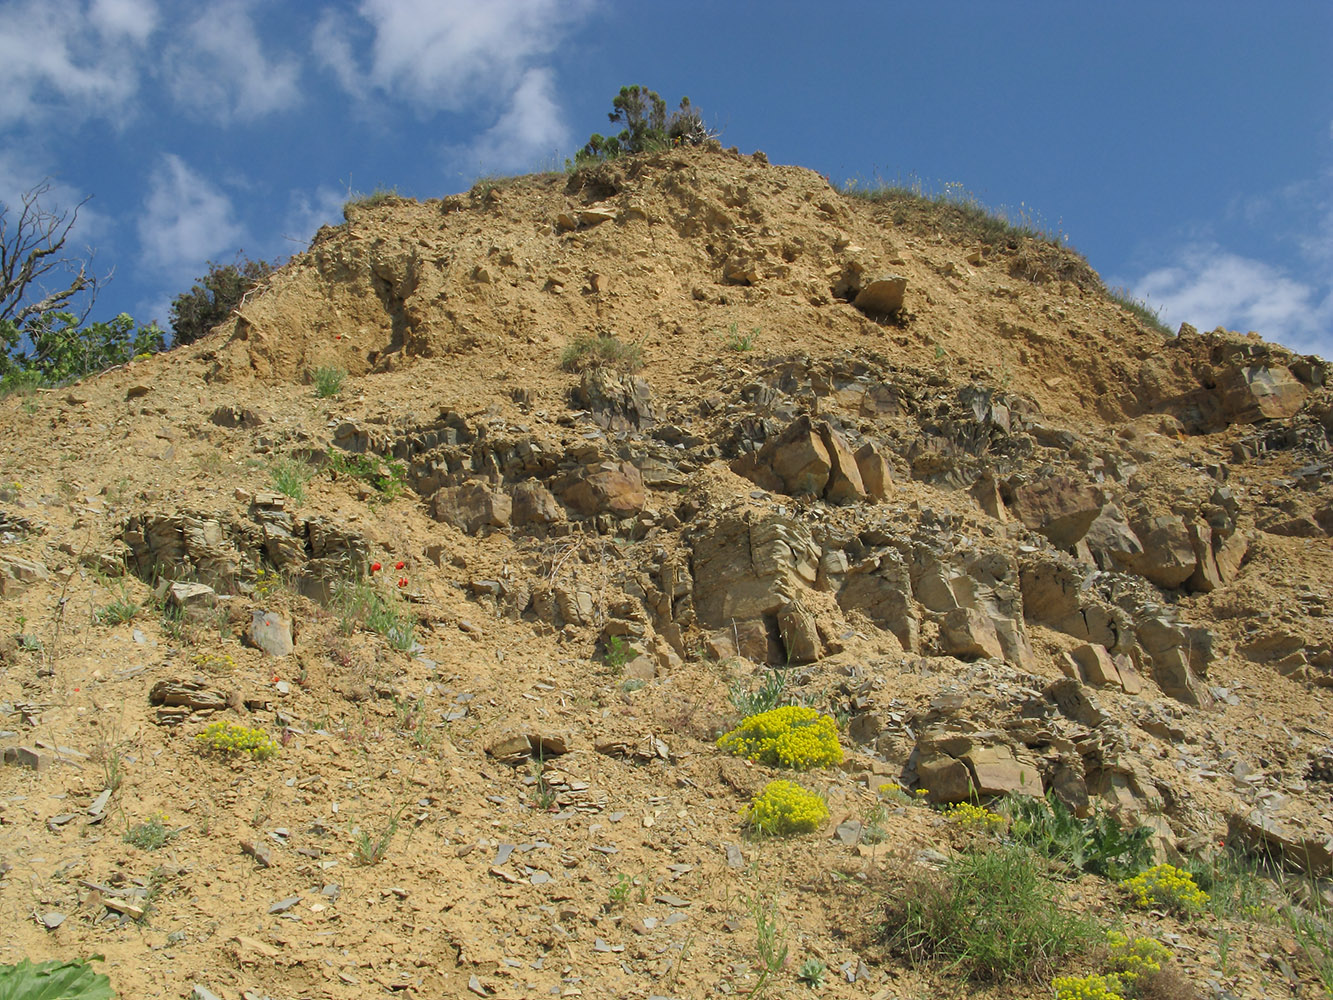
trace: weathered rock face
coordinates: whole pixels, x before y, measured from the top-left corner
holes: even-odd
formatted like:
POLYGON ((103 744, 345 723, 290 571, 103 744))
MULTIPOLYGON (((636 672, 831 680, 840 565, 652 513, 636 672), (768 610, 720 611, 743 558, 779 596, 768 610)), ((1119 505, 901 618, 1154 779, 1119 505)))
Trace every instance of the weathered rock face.
POLYGON ((920 622, 912 596, 910 571, 899 552, 889 549, 861 561, 849 569, 842 587, 837 594, 838 605, 846 611, 860 611, 877 624, 894 634, 905 651, 917 651, 920 647, 919 632, 920 622))
POLYGON ((1090 527, 1102 512, 1103 500, 1100 490, 1090 484, 1066 476, 1052 476, 1015 488, 1012 508, 1026 526, 1046 536, 1056 545, 1063 548, 1073 547, 1086 535, 1090 527))
POLYGON ((804 589, 815 587, 821 553, 803 524, 774 514, 749 513, 738 516, 726 516, 700 529, 695 537, 693 562, 694 602, 699 621, 708 628, 724 628, 734 620, 743 621, 776 614, 794 601, 804 589))
POLYGON ((918 786, 928 790, 930 801, 939 804, 976 800, 980 796, 992 796, 1012 793, 1040 797, 1045 794, 1039 762, 1025 747, 1012 745, 1002 734, 991 732, 964 732, 945 726, 928 728, 919 736, 913 753, 918 786))
MULTIPOLYGON (((857 458, 845 438, 825 421, 813 422, 809 416, 803 415, 795 420, 777 437, 767 442, 759 452, 743 456, 732 464, 733 471, 748 478, 765 488, 795 496, 810 495, 821 497, 832 503, 849 503, 864 499, 867 495, 857 458)), ((864 460, 872 477, 878 476, 877 489, 884 491, 884 468, 874 466, 874 452, 869 452, 864 460)))
POLYGON ((43 563, 10 556, 0 558, 0 597, 14 597, 26 590, 31 584, 49 579, 49 572, 43 563))
POLYGON ((1177 515, 1164 515, 1150 518, 1134 525, 1135 534, 1142 540, 1142 552, 1111 554, 1124 569, 1142 576, 1161 587, 1169 589, 1182 586, 1193 574, 1197 565, 1194 545, 1184 519, 1177 515))
POLYGON ((573 391, 574 404, 590 411, 594 420, 604 428, 615 431, 649 428, 655 421, 648 383, 640 377, 617 373, 607 368, 597 367, 584 372, 579 385, 573 391))
POLYGON ((630 517, 642 510, 647 498, 642 476, 636 466, 628 462, 604 462, 583 469, 557 483, 556 491, 566 503, 578 513, 587 516, 606 513, 618 518, 630 517))
POLYGON ((989 617, 979 611, 969 608, 956 608, 945 615, 940 628, 940 642, 943 653, 965 659, 984 657, 999 659, 1003 658, 1004 652, 994 625, 989 617))
POLYGON ((536 525, 549 525, 565 520, 565 513, 553 494, 545 487, 533 481, 525 481, 516 485, 512 492, 512 523, 517 527, 536 525))
POLYGON ((1298 412, 1308 396, 1308 392, 1286 367, 1279 365, 1264 366, 1240 366, 1230 369, 1218 385, 1224 416, 1230 423, 1253 423, 1257 421, 1290 418, 1298 412))
POLYGON ((468 534, 476 534, 486 527, 504 528, 509 526, 512 516, 512 502, 509 496, 480 482, 470 482, 460 486, 443 488, 436 492, 430 501, 431 513, 435 520, 450 524, 468 534))

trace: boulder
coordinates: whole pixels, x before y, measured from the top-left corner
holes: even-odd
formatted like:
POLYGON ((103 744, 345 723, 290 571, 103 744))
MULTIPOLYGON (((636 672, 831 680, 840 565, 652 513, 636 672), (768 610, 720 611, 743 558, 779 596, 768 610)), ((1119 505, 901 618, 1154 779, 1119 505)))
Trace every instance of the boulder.
POLYGON ((1113 686, 1122 688, 1122 680, 1120 674, 1107 649, 1099 644, 1085 643, 1072 651, 1071 655, 1078 668, 1081 679, 1087 683, 1099 687, 1113 686))
POLYGON ((775 614, 790 605, 802 590, 815 586, 821 553, 804 524, 769 512, 749 511, 740 515, 728 515, 701 526, 694 537, 693 584, 695 610, 703 627, 715 629, 728 627, 733 620, 747 620, 775 614))
POLYGON ((1119 569, 1129 560, 1143 555, 1143 545, 1128 523, 1122 510, 1114 504, 1108 503, 1089 527, 1083 539, 1098 567, 1104 570, 1119 569))
POLYGON ((1252 423, 1263 420, 1286 419, 1295 415, 1302 407, 1309 392, 1284 365, 1267 366, 1245 366, 1233 368, 1218 381, 1217 389, 1221 402, 1224 416, 1230 423, 1252 423))
POLYGON ((42 563, 11 556, 0 557, 0 597, 15 597, 27 589, 31 584, 47 580, 50 574, 46 567, 42 563))
POLYGON ((961 758, 971 770, 977 792, 989 796, 1019 794, 1042 798, 1045 793, 1037 762, 1024 750, 1004 744, 973 746, 961 758))
POLYGON ((633 375, 618 373, 605 367, 594 367, 584 372, 578 385, 572 392, 574 404, 587 409, 598 424, 609 430, 645 429, 655 422, 649 385, 644 379, 633 375))
POLYGON ((973 484, 969 491, 985 513, 1004 524, 1008 521, 1008 514, 999 490, 998 484, 993 473, 986 471, 973 484))
POLYGON ((512 492, 511 520, 514 526, 519 527, 534 525, 549 525, 565 520, 565 512, 549 489, 535 481, 525 481, 516 485, 512 492))
POLYGON ((1004 653, 994 625, 988 616, 972 608, 958 608, 946 614, 940 628, 940 647, 945 654, 967 659, 984 658, 1003 659, 1004 653))
POLYGON ((1223 585, 1222 577, 1213 552, 1212 531, 1207 524, 1195 521, 1189 524, 1187 528, 1196 563, 1195 570, 1186 582, 1190 592, 1210 593, 1223 585))
POLYGON ((1095 728, 1107 721, 1108 717, 1103 711, 1093 695, 1078 679, 1070 677, 1064 677, 1051 682, 1043 689, 1042 696, 1055 705, 1062 715, 1070 720, 1090 728, 1095 728))
POLYGON ((1257 809, 1244 814, 1233 814, 1229 819, 1229 834, 1263 857, 1276 856, 1284 865, 1317 878, 1333 876, 1333 836, 1317 833, 1305 833, 1257 809))
POLYGON ((864 284, 853 300, 853 305, 865 313, 885 315, 896 313, 902 308, 907 284, 907 277, 886 275, 864 284))
POLYGON ((287 656, 294 652, 294 644, 291 620, 273 612, 255 610, 252 614, 252 622, 245 635, 246 643, 276 658, 287 656))
POLYGON ((195 622, 202 621, 218 603, 218 597, 213 588, 201 583, 172 582, 167 590, 167 602, 169 607, 178 611, 184 619, 195 622))
POLYGON ((859 468, 858 461, 845 438, 826 423, 821 422, 818 428, 821 440, 832 461, 832 466, 824 496, 829 503, 842 504, 854 503, 866 498, 867 492, 859 468))
POLYGON ((1122 568, 1141 576, 1166 590, 1181 587, 1194 573, 1197 563, 1189 530, 1183 518, 1177 515, 1161 515, 1134 525, 1135 533, 1142 542, 1143 551, 1136 554, 1112 555, 1122 568))
POLYGON ((484 483, 474 481, 459 486, 442 488, 433 495, 430 502, 431 515, 438 521, 450 524, 468 534, 476 534, 487 527, 504 528, 510 525, 512 514, 512 501, 506 494, 492 489, 484 483))
POLYGON ((821 436, 813 426, 809 417, 803 415, 796 420, 776 439, 765 445, 759 454, 760 461, 766 464, 783 484, 783 491, 791 495, 813 494, 822 496, 833 470, 833 459, 821 436))
POLYGON ((786 656, 786 662, 793 664, 806 664, 818 660, 822 654, 822 648, 814 616, 801 602, 793 602, 778 612, 777 617, 778 628, 786 656))
POLYGON ((887 499, 892 491, 892 473, 890 464, 873 442, 866 442, 855 454, 855 462, 867 497, 878 501, 887 499))
POLYGON ((605 462, 586 467, 563 481, 557 488, 563 500, 581 515, 592 516, 605 513, 619 519, 631 517, 641 511, 647 502, 646 490, 639 470, 630 462, 605 462))
POLYGON ((1060 548, 1071 548, 1085 535, 1102 510, 1103 500, 1101 492, 1093 485, 1070 477, 1051 476, 1017 487, 1011 508, 1027 527, 1044 535, 1060 548))

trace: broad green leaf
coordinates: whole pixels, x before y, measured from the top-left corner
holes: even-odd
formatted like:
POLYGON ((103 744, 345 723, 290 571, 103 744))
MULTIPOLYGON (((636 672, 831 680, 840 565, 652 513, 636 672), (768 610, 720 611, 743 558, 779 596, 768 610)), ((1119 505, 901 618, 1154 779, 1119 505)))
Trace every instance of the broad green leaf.
POLYGON ((15 966, 0 966, 0 1000, 115 1000, 108 976, 93 971, 85 961, 77 960, 63 962, 54 960, 35 964, 26 959, 15 966))

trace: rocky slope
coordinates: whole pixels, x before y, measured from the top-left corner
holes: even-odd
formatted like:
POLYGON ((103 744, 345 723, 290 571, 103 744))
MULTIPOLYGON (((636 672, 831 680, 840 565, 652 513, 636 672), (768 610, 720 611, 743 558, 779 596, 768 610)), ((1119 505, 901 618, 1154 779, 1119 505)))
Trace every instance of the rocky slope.
MULTIPOLYGON (((435 201, 353 206, 205 341, 49 394, 0 401, 0 731, 0 903, 16 933, 0 961, 101 952, 122 996, 325 997, 472 995, 689 996, 748 990, 755 983, 753 901, 772 901, 788 921, 793 955, 827 962, 830 995, 895 997, 959 987, 901 964, 870 931, 893 873, 953 835, 935 811, 910 805, 875 811, 882 786, 900 785, 932 803, 1048 790, 1084 815, 1099 808, 1156 830, 1159 855, 1174 859, 1226 839, 1322 877, 1333 863, 1332 395, 1326 363, 1226 330, 1165 338, 1119 307, 1075 253, 1014 234, 997 237, 942 207, 848 197, 808 171, 733 152, 691 151, 630 159, 573 175, 527 177, 435 201), (774 773, 719 753, 712 738, 736 720, 730 690, 756 687, 776 669, 794 693, 843 721, 848 763, 806 776, 834 813, 817 837, 745 839, 737 812, 774 773), (283 743, 273 760, 221 763, 193 738, 218 719, 264 727, 283 743), (641 370, 578 364, 570 345, 599 336, 637 347, 641 370), (367 578, 387 618, 349 629, 348 589, 367 578), (125 843, 122 833, 163 812, 171 837, 152 853, 125 843), (310 382, 320 367, 351 373, 340 394, 320 399, 310 382)), ((1242 929, 1228 964, 1206 927, 1171 925, 1192 980, 1251 997, 1275 974, 1268 931, 1242 929)), ((1281 974, 1315 989, 1308 961, 1292 950, 1281 974)), ((1111 908, 1116 890, 1084 879, 1086 906, 1111 908)))

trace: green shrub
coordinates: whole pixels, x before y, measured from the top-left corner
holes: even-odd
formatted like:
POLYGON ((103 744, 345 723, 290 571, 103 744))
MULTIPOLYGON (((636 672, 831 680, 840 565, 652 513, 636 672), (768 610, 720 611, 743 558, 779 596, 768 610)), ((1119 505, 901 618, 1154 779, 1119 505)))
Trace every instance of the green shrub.
POLYGON ((643 365, 642 352, 637 343, 624 344, 613 334, 578 334, 575 339, 561 354, 561 369, 576 372, 598 367, 608 367, 627 372, 637 371, 643 365))
POLYGON ((1061 960, 1087 950, 1098 933, 1090 918, 1064 912, 1058 902, 1057 885, 1041 873, 1038 859, 1024 847, 1005 843, 954 858, 939 872, 911 872, 886 905, 885 931, 890 948, 915 962, 945 965, 971 980, 988 981, 1046 978, 1061 960))
POLYGON ((415 625, 401 610, 398 598, 385 596, 371 579, 338 581, 334 589, 332 605, 340 619, 343 632, 349 635, 359 626, 384 636, 392 648, 409 651, 415 644, 415 625))
POLYGON ((1112 880, 1119 881, 1142 872, 1152 859, 1152 830, 1144 826, 1126 832, 1110 814, 1102 812, 1081 820, 1052 794, 1044 800, 1025 796, 1010 796, 1000 808, 1010 816, 1012 838, 1044 856, 1078 871, 1084 871, 1112 880))
POLYGON ((594 132, 583 148, 577 152, 572 165, 576 167, 629 154, 660 151, 674 146, 699 146, 714 137, 703 123, 701 115, 687 97, 682 97, 678 109, 668 116, 665 102, 657 93, 639 85, 624 86, 613 100, 613 111, 608 114, 609 122, 626 126, 618 134, 607 137, 594 132))
POLYGON ((786 671, 779 669, 770 669, 765 673, 759 686, 752 690, 741 678, 729 686, 729 699, 733 707, 742 719, 761 714, 781 706, 786 697, 788 675, 786 671))
POLYGON ((4 1000, 114 1000, 115 994, 106 975, 94 972, 85 960, 58 961, 52 960, 34 964, 26 958, 16 965, 0 965, 0 997, 4 1000))
POLYGON ((154 851, 164 846, 171 835, 165 825, 167 817, 162 813, 155 813, 146 820, 127 830, 123 837, 123 841, 142 850, 149 851, 154 851))
POLYGON ((786 706, 746 718, 739 726, 718 739, 717 745, 728 752, 767 764, 799 770, 841 764, 843 756, 835 720, 805 706, 786 706))
POLYGON ((291 458, 281 458, 273 461, 269 468, 270 482, 273 489, 300 503, 305 499, 305 489, 314 472, 307 463, 291 458))
POLYGON ((173 347, 192 343, 207 335, 216 326, 228 318, 241 303, 247 293, 267 279, 274 269, 273 265, 261 260, 253 261, 239 255, 236 263, 224 265, 209 261, 208 273, 194 284, 189 292, 178 295, 171 305, 170 317, 173 334, 173 347))
POLYGON ((264 761, 280 752, 280 746, 262 728, 248 727, 232 722, 216 721, 194 737, 204 750, 225 756, 248 755, 255 760, 264 761))
POLYGON ((787 780, 776 780, 769 783, 741 812, 742 823, 759 835, 786 835, 816 831, 830 817, 829 809, 822 797, 787 780))
POLYGON ((318 398, 329 398, 337 396, 342 390, 347 374, 344 369, 336 367, 318 367, 311 374, 318 398))

